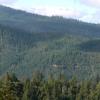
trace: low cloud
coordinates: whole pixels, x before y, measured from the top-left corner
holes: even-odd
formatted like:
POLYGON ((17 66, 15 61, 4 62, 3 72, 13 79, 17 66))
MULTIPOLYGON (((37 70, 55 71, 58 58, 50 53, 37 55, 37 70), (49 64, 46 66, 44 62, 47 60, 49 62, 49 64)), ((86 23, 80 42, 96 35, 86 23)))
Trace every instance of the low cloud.
POLYGON ((36 8, 31 8, 29 11, 33 13, 35 13, 43 15, 51 16, 55 15, 56 16, 61 16, 69 18, 76 18, 81 16, 80 12, 76 10, 67 8, 64 8, 60 7, 62 8, 58 8, 54 7, 56 8, 52 7, 54 8, 48 7, 34 7, 36 8))
POLYGON ((85 5, 93 7, 98 7, 96 8, 100 7, 100 0, 80 0, 81 3, 85 5))
POLYGON ((99 15, 100 11, 100 10, 99 10, 95 11, 95 12, 90 14, 90 13, 85 14, 81 17, 79 19, 86 22, 96 23, 100 23, 100 13, 99 15))
POLYGON ((16 2, 18 0, 0 0, 0 4, 3 5, 10 5, 16 2))

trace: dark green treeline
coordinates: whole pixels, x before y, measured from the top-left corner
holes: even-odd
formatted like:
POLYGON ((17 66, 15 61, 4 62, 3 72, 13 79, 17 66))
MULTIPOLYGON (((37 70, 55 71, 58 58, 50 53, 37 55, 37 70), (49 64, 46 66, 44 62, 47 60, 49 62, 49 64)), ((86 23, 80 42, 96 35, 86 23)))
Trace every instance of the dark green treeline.
POLYGON ((7 73, 5 76, 1 78, 0 83, 0 100, 100 100, 100 79, 98 75, 95 80, 81 81, 81 82, 76 79, 77 78, 73 78, 69 80, 67 80, 65 76, 60 74, 59 77, 55 79, 52 75, 49 75, 48 79, 45 79, 45 78, 42 73, 37 71, 38 72, 34 72, 32 79, 20 79, 20 80, 14 75, 16 74, 11 74, 7 73))

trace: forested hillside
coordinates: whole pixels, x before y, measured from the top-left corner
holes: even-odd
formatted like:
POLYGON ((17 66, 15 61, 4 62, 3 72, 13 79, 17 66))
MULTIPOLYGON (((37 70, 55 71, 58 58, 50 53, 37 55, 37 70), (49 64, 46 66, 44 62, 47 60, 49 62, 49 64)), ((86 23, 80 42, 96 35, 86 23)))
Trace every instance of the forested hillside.
POLYGON ((19 29, 26 31, 29 33, 31 32, 32 33, 51 33, 49 34, 53 33, 62 34, 69 33, 67 34, 87 35, 91 36, 92 35, 96 36, 100 36, 99 32, 100 26, 100 25, 87 23, 81 22, 77 20, 71 19, 67 19, 62 17, 56 16, 49 17, 45 16, 37 15, 38 14, 33 14, 17 10, 12 9, 7 7, 1 6, 0 7, 0 23, 3 25, 8 27, 8 26, 12 28, 19 29))
POLYGON ((98 24, 94 24, 86 23, 79 21, 71 19, 67 19, 60 17, 49 17, 33 14, 32 14, 17 10, 13 10, 13 9, 1 6, 0 7, 0 75, 2 76, 7 72, 12 72, 16 73, 17 76, 26 77, 32 77, 33 70, 38 70, 42 72, 44 72, 45 76, 47 76, 51 73, 52 74, 56 77, 61 73, 65 75, 68 79, 73 77, 74 76, 81 80, 94 78, 98 75, 100 74, 100 44, 100 25, 98 24))

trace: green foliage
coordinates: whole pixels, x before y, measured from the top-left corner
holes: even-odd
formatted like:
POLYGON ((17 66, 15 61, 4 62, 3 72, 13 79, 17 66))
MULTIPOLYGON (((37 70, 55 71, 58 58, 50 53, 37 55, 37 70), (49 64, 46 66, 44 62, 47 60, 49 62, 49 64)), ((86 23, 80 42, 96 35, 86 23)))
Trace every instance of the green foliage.
POLYGON ((23 84, 19 82, 14 74, 10 75, 7 73, 7 74, 3 80, 0 88, 0 95, 1 95, 0 99, 3 100, 21 100, 23 93, 23 84))
MULTIPOLYGON (((91 52, 91 50, 87 52, 85 52, 81 45, 84 45, 85 42, 87 41, 87 42, 91 40, 91 38, 79 36, 71 35, 66 35, 59 38, 55 37, 56 38, 49 37, 45 37, 45 35, 44 34, 41 40, 41 37, 34 37, 34 35, 23 32, 18 31, 10 29, 11 28, 1 27, 0 30, 0 42, 0 74, 6 73, 7 71, 16 73, 19 76, 25 76, 32 77, 32 71, 35 70, 39 69, 39 70, 44 72, 44 75, 48 76, 51 72, 57 77, 60 73, 63 73, 69 78, 74 75, 76 76, 80 76, 77 78, 82 79, 94 77, 98 74, 100 70, 98 66, 100 65, 99 61, 100 57, 100 53, 95 51, 93 52, 91 52), (49 40, 46 39, 49 38, 49 40), (95 66, 95 71, 94 69, 95 66)), ((91 46, 92 45, 87 46, 90 48, 91 46)))
POLYGON ((67 19, 60 17, 55 16, 51 17, 42 16, 28 13, 2 6, 0 6, 0 72, 1 78, 0 83, 0 100, 100 100, 100 43, 100 25, 86 23, 71 19, 67 19), (18 79, 15 74, 8 74, 13 72, 17 74, 17 76, 23 78, 27 77, 30 79, 20 80, 18 79), (2 77, 5 73, 7 73, 5 77, 2 77), (90 81, 86 80, 90 79, 90 81), (34 70, 37 72, 32 71, 34 70), (71 77, 76 76, 73 78, 71 77), (33 72, 33 76, 32 75, 33 72))
POLYGON ((39 70, 45 73, 43 74, 48 77, 49 74, 53 74, 56 78, 60 73, 64 74, 69 78, 70 78, 74 75, 80 79, 80 80, 87 79, 92 79, 90 78, 97 76, 95 75, 100 75, 99 70, 100 72, 100 56, 99 47, 100 37, 99 39, 100 33, 100 26, 95 24, 86 23, 71 19, 67 19, 60 17, 54 16, 56 17, 50 17, 42 16, 34 14, 31 14, 17 10, 14 10, 10 8, 6 7, 0 6, 0 75, 2 75, 7 72, 17 73, 18 77, 22 76, 25 77, 32 77, 32 71, 35 70, 39 70))
MULTIPOLYGON (((1 81, 0 79, 0 100, 99 100, 100 98, 100 79, 96 84, 94 80, 86 81, 88 80, 82 81, 77 81, 77 79, 75 78, 69 79, 71 80, 66 79, 66 77, 62 75, 61 74, 58 78, 54 78, 54 76, 50 77, 46 79, 43 77, 39 79, 37 78, 44 75, 42 74, 43 73, 39 74, 37 73, 39 72, 35 72, 35 76, 33 75, 32 79, 24 79, 23 81, 21 80, 16 80, 18 81, 13 80, 12 75, 8 74, 8 72, 4 79, 3 77, 1 81)), ((14 76, 15 78, 15 75, 14 76)))

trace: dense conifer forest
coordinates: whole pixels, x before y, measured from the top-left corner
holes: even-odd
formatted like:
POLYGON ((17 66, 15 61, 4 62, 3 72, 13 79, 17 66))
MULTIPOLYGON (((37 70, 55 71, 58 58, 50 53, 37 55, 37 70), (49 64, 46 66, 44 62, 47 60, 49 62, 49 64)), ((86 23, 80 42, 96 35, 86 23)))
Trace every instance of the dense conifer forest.
POLYGON ((18 10, 15 10, 4 6, 0 6, 0 100, 100 100, 100 25, 98 24, 86 23, 78 20, 70 19, 62 18, 64 17, 54 16, 50 17, 33 14, 18 10))
POLYGON ((58 78, 54 78, 51 73, 48 77, 47 79, 40 71, 36 71, 38 72, 34 72, 32 78, 30 79, 21 79, 19 80, 15 75, 15 74, 8 73, 1 78, 0 81, 0 100, 100 100, 100 77, 97 76, 95 80, 92 79, 87 81, 86 80, 82 81, 78 81, 74 76, 72 79, 68 80, 63 74, 59 74, 58 78))
POLYGON ((9 72, 14 73, 19 77, 32 77, 32 74, 33 70, 40 70, 40 71, 45 73, 45 76, 48 76, 51 72, 56 77, 61 73, 66 75, 68 79, 73 78, 71 77, 75 76, 80 80, 85 80, 89 79, 94 78, 98 75, 100 75, 100 44, 100 26, 99 24, 95 24, 87 23, 72 19, 66 19, 62 17, 56 16, 48 17, 29 13, 18 10, 15 10, 7 7, 1 6, 0 7, 0 74, 2 77, 5 73, 9 72))

